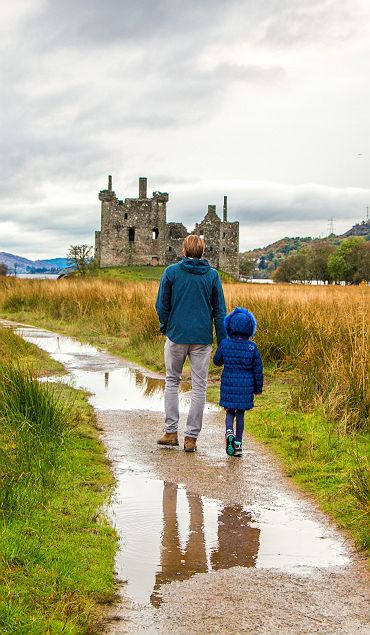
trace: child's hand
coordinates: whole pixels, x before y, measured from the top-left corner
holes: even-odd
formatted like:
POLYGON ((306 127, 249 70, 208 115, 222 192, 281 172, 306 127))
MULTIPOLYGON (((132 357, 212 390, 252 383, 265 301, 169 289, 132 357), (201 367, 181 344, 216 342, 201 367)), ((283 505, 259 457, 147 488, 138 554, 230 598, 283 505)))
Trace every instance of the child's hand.
POLYGON ((260 392, 255 392, 255 395, 262 395, 262 391, 260 392))

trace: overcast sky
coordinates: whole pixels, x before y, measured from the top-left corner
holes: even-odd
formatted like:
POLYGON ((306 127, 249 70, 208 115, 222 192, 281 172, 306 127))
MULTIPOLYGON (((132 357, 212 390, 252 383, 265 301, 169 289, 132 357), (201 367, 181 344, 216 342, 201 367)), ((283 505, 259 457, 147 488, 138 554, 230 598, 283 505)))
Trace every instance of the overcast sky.
POLYGON ((221 214, 223 194, 229 195, 229 219, 240 221, 241 250, 262 246, 286 235, 326 236, 331 216, 337 234, 366 217, 366 206, 370 204, 370 1, 364 0, 14 0, 0 4, 1 150, 0 217, 0 250, 32 258, 63 256, 71 243, 94 243, 94 230, 100 227, 99 190, 106 187, 107 175, 112 173, 114 189, 120 198, 137 195, 137 177, 148 176, 148 190, 169 191, 168 221, 182 221, 190 228, 204 217, 208 203, 216 203, 221 214))

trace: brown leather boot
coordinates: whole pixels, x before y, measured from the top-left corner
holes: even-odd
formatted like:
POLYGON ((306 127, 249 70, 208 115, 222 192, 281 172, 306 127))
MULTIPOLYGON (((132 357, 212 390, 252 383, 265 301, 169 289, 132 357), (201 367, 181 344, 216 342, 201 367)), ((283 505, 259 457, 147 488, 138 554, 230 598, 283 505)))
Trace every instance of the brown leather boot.
POLYGON ((177 432, 173 433, 171 433, 165 432, 162 437, 161 437, 157 440, 157 444, 159 445, 172 446, 177 446, 179 445, 178 440, 178 436, 177 432))
POLYGON ((193 452, 197 450, 196 443, 196 438, 185 436, 184 439, 184 451, 187 452, 193 452))

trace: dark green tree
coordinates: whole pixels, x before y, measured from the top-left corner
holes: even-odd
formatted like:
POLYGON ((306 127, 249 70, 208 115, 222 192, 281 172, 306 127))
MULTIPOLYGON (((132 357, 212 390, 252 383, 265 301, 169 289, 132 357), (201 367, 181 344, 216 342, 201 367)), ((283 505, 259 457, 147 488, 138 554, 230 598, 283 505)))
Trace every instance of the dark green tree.
POLYGON ((5 263, 1 262, 0 263, 0 276, 6 276, 8 273, 8 267, 5 263))
POLYGON ((330 282, 332 278, 329 272, 328 263, 329 256, 335 251, 335 247, 326 241, 318 241, 311 244, 307 249, 307 271, 308 279, 313 280, 319 280, 325 282, 330 282))
POLYGON ((369 267, 369 249, 368 244, 362 237, 356 236, 351 236, 343 241, 339 246, 334 253, 329 256, 328 263, 328 271, 333 280, 338 283, 343 281, 346 283, 353 283, 357 284, 364 280, 369 280, 370 276, 369 267))
POLYGON ((354 277, 354 281, 356 284, 360 283, 364 281, 369 282, 370 280, 370 242, 366 239, 365 239, 359 250, 359 259, 358 268, 356 273, 354 277))
POLYGON ((290 255, 281 262, 276 270, 272 274, 273 280, 276 282, 291 282, 296 281, 303 282, 308 279, 307 264, 307 257, 306 252, 302 250, 303 251, 290 255))

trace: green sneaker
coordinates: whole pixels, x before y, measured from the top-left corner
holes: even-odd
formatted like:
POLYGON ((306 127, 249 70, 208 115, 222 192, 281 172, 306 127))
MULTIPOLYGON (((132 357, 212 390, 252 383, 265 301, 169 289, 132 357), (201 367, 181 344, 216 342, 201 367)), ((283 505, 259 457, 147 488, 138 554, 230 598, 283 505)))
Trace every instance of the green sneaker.
POLYGON ((232 429, 231 431, 230 429, 226 431, 225 439, 226 437, 226 452, 229 456, 233 456, 234 454, 234 446, 235 436, 232 429))
POLYGON ((238 441, 234 441, 234 456, 238 456, 238 457, 242 456, 242 442, 238 441))

